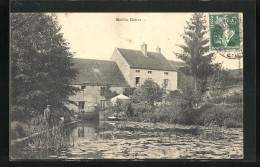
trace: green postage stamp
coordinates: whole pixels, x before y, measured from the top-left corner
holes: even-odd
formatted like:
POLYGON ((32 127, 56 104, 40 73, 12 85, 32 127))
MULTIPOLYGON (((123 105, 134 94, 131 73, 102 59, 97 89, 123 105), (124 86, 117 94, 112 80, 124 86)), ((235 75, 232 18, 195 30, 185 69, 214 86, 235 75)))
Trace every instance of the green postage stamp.
POLYGON ((209 14, 209 18, 210 36, 210 47, 212 51, 225 51, 240 50, 242 46, 241 47, 241 42, 240 21, 240 15, 237 13, 232 13, 228 14, 209 14))

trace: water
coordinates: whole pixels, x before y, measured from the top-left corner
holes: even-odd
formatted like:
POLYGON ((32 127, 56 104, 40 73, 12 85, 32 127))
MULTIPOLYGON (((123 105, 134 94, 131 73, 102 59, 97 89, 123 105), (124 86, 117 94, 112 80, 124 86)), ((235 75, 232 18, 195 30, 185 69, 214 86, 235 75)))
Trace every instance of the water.
POLYGON ((41 153, 41 156, 35 156, 31 158, 66 159, 243 159, 243 134, 242 129, 226 129, 214 128, 206 129, 189 127, 167 124, 140 123, 128 122, 88 122, 90 121, 78 123, 78 126, 70 130, 66 137, 66 146, 57 152, 41 153))

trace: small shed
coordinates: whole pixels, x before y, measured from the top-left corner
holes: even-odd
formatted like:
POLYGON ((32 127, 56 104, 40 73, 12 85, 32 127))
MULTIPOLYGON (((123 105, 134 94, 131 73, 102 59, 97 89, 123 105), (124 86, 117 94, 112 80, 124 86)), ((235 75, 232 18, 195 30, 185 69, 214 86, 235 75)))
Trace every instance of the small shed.
POLYGON ((130 98, 122 94, 120 94, 112 98, 111 99, 111 104, 114 105, 116 104, 117 100, 122 100, 122 101, 126 100, 130 100, 130 98))

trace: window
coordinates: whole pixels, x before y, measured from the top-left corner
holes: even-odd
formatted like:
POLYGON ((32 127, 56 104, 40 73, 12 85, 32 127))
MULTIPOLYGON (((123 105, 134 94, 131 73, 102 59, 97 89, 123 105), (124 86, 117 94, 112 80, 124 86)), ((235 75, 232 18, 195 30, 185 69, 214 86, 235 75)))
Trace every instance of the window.
POLYGON ((168 79, 164 79, 164 87, 167 87, 168 85, 168 79))
POLYGON ((85 101, 84 103, 84 101, 80 101, 78 107, 80 111, 83 110, 84 110, 85 101))
POLYGON ((140 85, 140 77, 136 77, 136 86, 139 87, 140 85))
POLYGON ((140 73, 140 70, 135 70, 136 73, 140 73))
POLYGON ((100 103, 101 110, 102 109, 106 108, 106 100, 101 100, 100 103))
POLYGON ((100 87, 100 94, 101 96, 105 96, 105 87, 100 87))
POLYGON ((81 89, 85 89, 87 87, 85 85, 81 85, 81 89))
POLYGON ((148 74, 152 74, 152 71, 148 71, 148 74))
POLYGON ((168 72, 164 72, 164 75, 168 75, 168 72))

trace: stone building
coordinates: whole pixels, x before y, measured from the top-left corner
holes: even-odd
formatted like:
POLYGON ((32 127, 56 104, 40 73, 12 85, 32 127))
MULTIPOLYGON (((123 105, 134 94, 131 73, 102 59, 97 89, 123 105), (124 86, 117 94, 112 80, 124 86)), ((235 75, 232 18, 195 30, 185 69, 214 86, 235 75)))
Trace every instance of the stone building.
POLYGON ((112 61, 97 60, 89 59, 83 59, 73 58, 74 68, 76 68, 80 71, 76 78, 71 84, 81 90, 73 96, 69 97, 69 101, 70 100, 76 103, 76 105, 71 105, 73 104, 68 105, 68 108, 77 112, 83 111, 86 112, 94 112, 96 107, 105 108, 107 106, 105 94, 107 87, 109 86, 111 91, 115 91, 119 94, 122 94, 125 87, 129 87, 126 81, 118 67, 116 63, 112 61))
POLYGON ((143 84, 146 79, 152 80, 158 84, 162 87, 164 87, 168 90, 177 90, 177 69, 172 66, 170 62, 162 55, 160 48, 156 48, 156 52, 147 52, 147 46, 148 45, 144 44, 141 46, 141 50, 135 50, 116 48, 113 53, 110 60, 116 62, 118 66, 125 78, 128 84, 132 87, 139 87, 143 84))
POLYGON ((160 48, 157 48, 155 52, 151 52, 147 51, 147 45, 143 44, 140 50, 135 50, 116 48, 113 53, 111 57, 110 61, 87 59, 81 59, 75 58, 73 59, 74 67, 78 69, 79 73, 76 79, 72 83, 72 85, 79 88, 81 90, 75 95, 70 97, 69 100, 74 101, 76 105, 68 105, 68 108, 77 112, 83 111, 86 112, 94 112, 96 107, 106 108, 107 104, 107 100, 105 96, 106 89, 109 87, 111 91, 115 91, 119 94, 123 94, 124 89, 127 87, 134 87, 139 88, 147 78, 152 80, 167 90, 176 90, 178 82, 177 68, 168 61, 162 54, 160 48))

